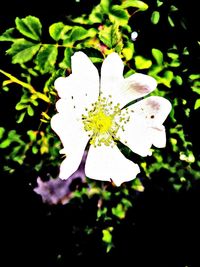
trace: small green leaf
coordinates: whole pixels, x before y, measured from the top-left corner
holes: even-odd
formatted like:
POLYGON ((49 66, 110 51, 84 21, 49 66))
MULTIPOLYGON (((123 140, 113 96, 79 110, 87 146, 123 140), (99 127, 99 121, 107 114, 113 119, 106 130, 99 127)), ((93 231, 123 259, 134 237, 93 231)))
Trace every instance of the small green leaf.
POLYGON ((130 16, 129 13, 120 6, 118 5, 113 5, 110 10, 109 17, 109 18, 112 23, 116 23, 120 25, 126 25, 128 22, 130 16))
POLYGON ((37 154, 38 152, 38 148, 35 146, 32 147, 32 152, 33 154, 37 154))
POLYGON ((6 130, 2 127, 0 127, 0 140, 2 138, 5 131, 6 130))
POLYGON ((139 178, 137 178, 133 180, 132 184, 132 188, 137 191, 142 192, 144 191, 144 187, 141 182, 139 178))
POLYGON ((77 40, 82 40, 86 38, 87 38, 87 33, 88 31, 84 28, 80 26, 74 26, 71 32, 69 40, 72 42, 79 41, 77 40))
POLYGON ((103 15, 104 15, 102 11, 102 9, 100 5, 98 5, 95 7, 94 8, 89 16, 89 23, 92 24, 97 23, 101 23, 103 20, 103 15))
POLYGON ((26 109, 27 107, 27 105, 23 103, 20 102, 16 104, 15 109, 18 110, 26 109))
POLYGON ((174 27, 175 25, 171 17, 169 15, 168 17, 168 21, 171 27, 174 27))
POLYGON ((100 5, 101 8, 104 14, 105 12, 107 14, 109 11, 110 4, 110 0, 101 0, 100 5))
POLYGON ((122 35, 120 30, 119 29, 119 25, 115 25, 117 24, 113 25, 112 24, 111 31, 111 37, 112 47, 115 47, 116 52, 120 52, 123 46, 122 39, 122 35))
POLYGON ((15 19, 16 27, 20 33, 27 37, 28 37, 34 40, 39 41, 40 39, 41 34, 42 26, 39 19, 36 17, 32 16, 28 16, 26 17, 21 19, 18 17, 15 19))
POLYGON ((24 113, 21 113, 17 121, 16 121, 18 124, 22 122, 24 119, 26 112, 22 112, 24 113))
POLYGON ((35 62, 37 65, 37 66, 42 74, 46 73, 53 70, 55 65, 58 53, 58 50, 56 46, 54 45, 48 45, 46 44, 42 46, 37 55, 35 62))
POLYGON ((157 24, 159 21, 160 17, 160 13, 158 11, 154 11, 151 16, 151 20, 153 24, 157 24))
POLYGON ((151 60, 150 60, 138 55, 138 56, 135 57, 135 65, 137 69, 145 69, 150 68, 152 64, 151 60))
POLYGON ((106 27, 108 26, 104 26, 104 27, 99 33, 99 38, 103 44, 105 44, 107 47, 112 48, 112 43, 111 36, 112 26, 106 27))
POLYGON ((59 22, 52 24, 49 28, 49 32, 51 37, 56 41, 61 40, 59 39, 64 39, 66 32, 67 32, 73 27, 71 26, 65 25, 61 22, 59 22))
POLYGON ((127 61, 131 60, 133 58, 134 50, 134 44, 131 42, 127 42, 126 46, 123 48, 122 52, 127 61))
POLYGON ((35 142, 37 138, 37 131, 29 130, 28 129, 27 133, 29 137, 31 142, 35 142))
POLYGON ((9 145, 10 147, 11 141, 10 139, 8 139, 4 140, 1 144, 0 142, 0 148, 3 149, 8 147, 9 145))
POLYGON ((5 86, 3 86, 2 89, 6 92, 10 91, 9 90, 9 87, 5 86))
POLYGON ((158 65, 162 65, 163 61, 163 53, 158 49, 153 48, 152 50, 152 54, 156 61, 158 65))
POLYGON ((200 74, 191 74, 189 77, 189 79, 193 80, 200 79, 200 74))
POLYGON ((112 208, 112 214, 121 219, 124 219, 126 214, 126 212, 123 205, 122 205, 120 202, 117 206, 112 208))
POLYGON ((183 84, 183 80, 182 80, 181 76, 178 75, 174 77, 175 80, 178 85, 182 85, 183 84))
POLYGON ((164 74, 165 79, 166 78, 171 82, 172 81, 174 76, 172 71, 168 70, 166 70, 164 74))
POLYGON ((179 55, 176 53, 169 52, 167 53, 168 57, 169 57, 174 60, 179 58, 179 55))
POLYGON ((64 58, 62 62, 60 62, 59 67, 65 69, 70 69, 71 67, 71 63, 72 49, 70 48, 65 48, 64 54, 64 58))
POLYGON ((112 48, 118 45, 122 39, 121 32, 119 30, 119 26, 117 25, 113 25, 108 27, 107 26, 103 26, 105 27, 99 32, 99 38, 107 47, 112 48))
POLYGON ((15 28, 10 28, 6 30, 0 37, 0 41, 14 41, 16 38, 13 37, 13 33, 15 28))
POLYGON ((163 5, 163 2, 158 0, 157 1, 157 6, 159 7, 163 5))
POLYGON ((29 105, 27 109, 27 112, 29 116, 33 116, 34 115, 34 111, 32 107, 29 105))
POLYGON ((194 108, 195 110, 199 108, 200 108, 200 99, 197 99, 195 103, 194 108))
POLYGON ((112 235, 109 230, 105 229, 102 230, 103 235, 102 240, 103 241, 106 243, 111 243, 112 241, 112 235))
POLYGON ((132 0, 126 0, 122 2, 122 7, 125 8, 133 7, 139 9, 140 11, 144 11, 148 9, 148 5, 142 1, 132 0))
POLYGON ((18 39, 12 44, 11 48, 6 51, 6 53, 12 56, 12 63, 14 64, 18 63, 21 64, 26 62, 32 59, 33 57, 38 51, 40 47, 40 44, 35 44, 24 39, 18 39))

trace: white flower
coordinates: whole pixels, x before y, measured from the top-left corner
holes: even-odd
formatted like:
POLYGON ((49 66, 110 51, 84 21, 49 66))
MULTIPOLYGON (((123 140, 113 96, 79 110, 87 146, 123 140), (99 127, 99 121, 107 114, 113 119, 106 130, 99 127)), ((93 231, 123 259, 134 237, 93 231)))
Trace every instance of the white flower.
POLYGON ((124 156, 118 148, 116 144, 118 140, 126 145, 134 152, 142 156, 150 155, 152 145, 160 148, 166 146, 166 136, 163 124, 171 109, 171 103, 163 97, 151 96, 125 108, 122 108, 132 101, 145 96, 154 90, 157 84, 154 78, 147 75, 136 73, 127 78, 123 78, 123 62, 117 53, 112 53, 107 56, 102 65, 100 79, 97 69, 86 55, 82 52, 77 52, 71 57, 72 69, 72 74, 65 78, 61 77, 55 80, 55 87, 60 98, 57 102, 56 106, 58 113, 54 115, 51 121, 52 128, 60 138, 64 147, 62 151, 66 156, 60 167, 60 178, 66 179, 77 170, 82 158, 85 148, 89 141, 90 145, 85 167, 85 172, 87 177, 99 180, 108 181, 112 180, 118 186, 123 182, 133 180, 140 171, 139 166, 124 156))

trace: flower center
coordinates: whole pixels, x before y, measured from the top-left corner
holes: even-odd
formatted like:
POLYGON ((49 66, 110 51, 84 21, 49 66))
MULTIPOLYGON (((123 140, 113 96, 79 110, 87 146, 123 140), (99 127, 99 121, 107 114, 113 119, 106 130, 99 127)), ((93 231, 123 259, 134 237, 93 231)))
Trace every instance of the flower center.
POLYGON ((120 108, 120 104, 114 105, 111 100, 111 95, 107 100, 105 97, 99 96, 98 101, 92 104, 92 109, 88 111, 86 108, 87 114, 82 116, 82 120, 84 125, 84 130, 87 131, 90 138, 90 144, 97 146, 101 146, 102 143, 107 146, 115 144, 118 139, 117 132, 121 126, 123 131, 123 124, 127 122, 129 119, 127 116, 127 112, 124 113, 120 108))

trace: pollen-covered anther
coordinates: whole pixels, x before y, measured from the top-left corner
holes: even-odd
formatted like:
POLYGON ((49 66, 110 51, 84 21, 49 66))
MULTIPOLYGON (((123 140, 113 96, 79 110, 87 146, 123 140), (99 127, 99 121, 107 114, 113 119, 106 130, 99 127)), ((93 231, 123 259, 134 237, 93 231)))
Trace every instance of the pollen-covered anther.
POLYGON ((110 100, 111 96, 107 98, 100 95, 97 102, 93 103, 92 110, 87 111, 86 115, 82 114, 82 119, 84 126, 85 131, 89 132, 90 138, 90 144, 96 146, 94 147, 101 146, 103 144, 107 146, 113 146, 119 139, 117 135, 119 128, 124 128, 124 124, 128 123, 129 118, 128 113, 120 109, 120 104, 114 105, 112 101, 110 100))

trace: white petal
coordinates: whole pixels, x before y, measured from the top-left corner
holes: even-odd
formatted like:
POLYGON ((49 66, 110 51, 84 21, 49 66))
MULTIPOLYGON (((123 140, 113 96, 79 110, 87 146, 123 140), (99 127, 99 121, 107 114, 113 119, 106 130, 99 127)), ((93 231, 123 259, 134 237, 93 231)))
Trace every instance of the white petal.
POLYGON ((76 171, 80 163, 86 146, 89 139, 85 131, 81 128, 80 123, 77 123, 72 113, 71 117, 64 113, 59 113, 55 115, 54 115, 51 120, 51 125, 52 129, 56 132, 59 137, 60 138, 64 148, 62 149, 62 153, 66 154, 67 158, 65 159, 61 165, 60 176, 60 178, 65 179, 66 179, 72 174, 76 171))
POLYGON ((105 97, 111 95, 113 99, 112 99, 115 104, 119 103, 121 108, 130 102, 136 99, 144 96, 150 93, 156 88, 157 84, 156 80, 154 78, 147 75, 143 74, 136 73, 125 79, 124 80, 123 73, 124 66, 123 62, 117 53, 111 53, 104 61, 102 65, 101 72, 101 91, 105 97))
POLYGON ((67 102, 72 102, 72 106, 76 108, 79 114, 82 114, 85 110, 85 108, 91 108, 91 104, 95 102, 99 95, 99 76, 98 72, 96 68, 88 57, 82 52, 76 52, 71 59, 72 70, 72 74, 65 78, 64 77, 60 77, 56 79, 54 84, 59 96, 65 99, 69 101, 67 102))
POLYGON ((64 179, 68 179, 78 168, 81 162, 84 151, 80 149, 74 149, 73 153, 69 154, 63 162, 61 163, 60 168, 59 178, 64 179))
POLYGON ((134 118, 134 119, 138 118, 147 125, 152 126, 162 125, 165 120, 169 114, 171 110, 172 107, 170 102, 166 99, 162 97, 156 96, 150 96, 128 107, 128 110, 133 111, 131 113, 134 118))
POLYGON ((143 157, 147 156, 152 154, 150 149, 152 145, 153 141, 152 140, 152 132, 147 126, 138 124, 136 122, 134 123, 130 121, 126 127, 125 125, 125 131, 119 131, 119 135, 120 141, 126 145, 135 153, 143 157))
POLYGON ((157 84, 156 80, 152 77, 144 74, 136 73, 135 73, 124 80, 121 90, 121 102, 123 105, 123 106, 134 100, 145 96, 152 92, 156 88, 157 84), (123 104, 122 102, 123 100, 123 104))
POLYGON ((124 64, 123 63, 121 59, 117 53, 112 53, 107 56, 107 57, 103 62, 101 70, 101 91, 106 98, 110 95, 112 96, 112 101, 117 104, 120 100, 119 91, 119 89, 122 85, 124 80, 123 75, 124 64))
POLYGON ((165 128, 162 124, 160 127, 154 127, 150 128, 152 129, 152 142, 154 146, 158 148, 162 148, 166 146, 166 135, 165 128))
POLYGON ((166 143, 165 130, 164 126, 162 125, 169 113, 171 109, 171 105, 169 101, 162 97, 152 96, 140 101, 133 105, 128 107, 127 109, 129 112, 130 117, 130 121, 126 124, 123 132, 120 128, 118 132, 120 141, 127 145, 132 151, 142 156, 152 155, 150 149, 152 145, 159 147, 164 147, 166 143))
POLYGON ((118 187, 124 182, 129 181, 135 178, 140 171, 139 166, 126 158, 124 156, 116 146, 113 147, 109 146, 105 146, 103 145, 99 147, 90 146, 89 150, 88 155, 86 162, 85 171, 87 177, 94 179, 104 181, 113 181, 118 187))
POLYGON ((84 150, 85 147, 89 139, 86 132, 83 129, 80 124, 76 122, 72 114, 71 117, 61 113, 57 113, 59 114, 54 115, 51 120, 51 126, 52 128, 60 138, 66 152, 66 154, 71 153, 72 153, 75 147, 80 146, 84 150))

